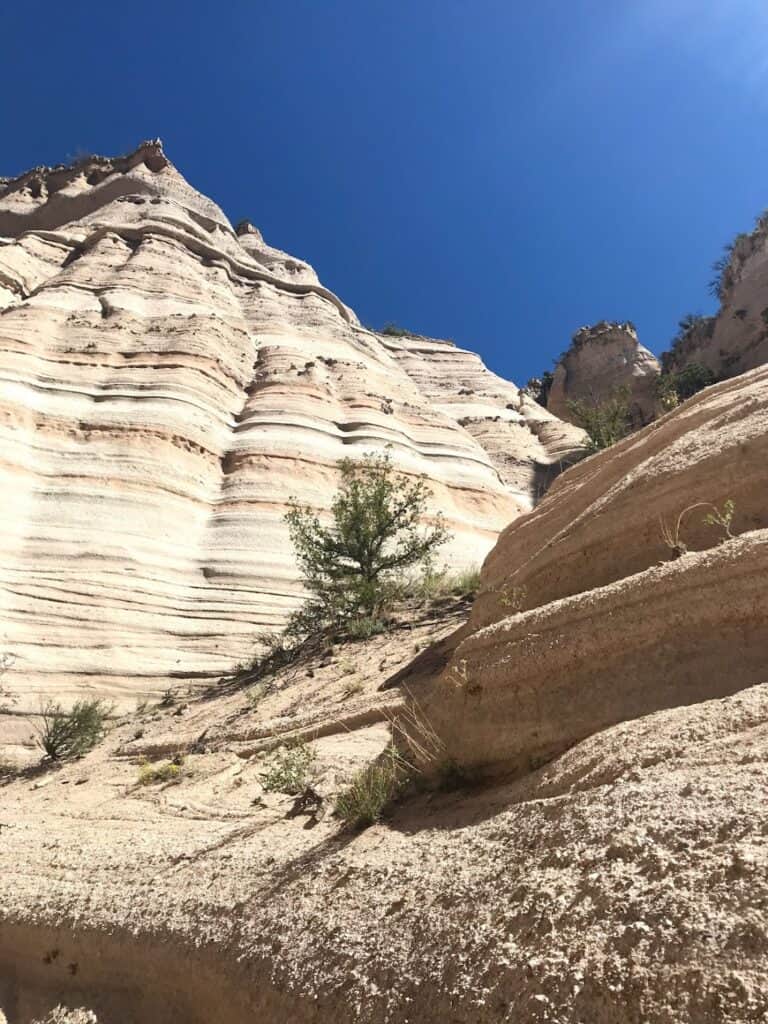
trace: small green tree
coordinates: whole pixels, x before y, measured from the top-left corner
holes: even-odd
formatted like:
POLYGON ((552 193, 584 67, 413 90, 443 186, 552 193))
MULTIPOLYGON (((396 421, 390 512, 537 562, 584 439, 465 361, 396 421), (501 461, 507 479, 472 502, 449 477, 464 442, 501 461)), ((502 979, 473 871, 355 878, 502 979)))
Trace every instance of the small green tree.
POLYGON ((602 402, 589 402, 585 400, 572 400, 567 403, 568 408, 576 421, 588 434, 588 449, 593 452, 608 448, 627 435, 631 429, 631 421, 629 409, 630 390, 626 385, 615 389, 609 398, 602 402))
POLYGON ((435 526, 421 528, 430 492, 424 476, 412 482, 394 471, 390 454, 380 455, 369 454, 358 463, 345 458, 339 464, 341 483, 331 507, 332 524, 323 526, 314 511, 293 501, 286 518, 305 586, 311 596, 303 611, 304 617, 331 625, 361 618, 377 618, 392 598, 407 568, 428 565, 432 554, 450 538, 439 513, 435 526))

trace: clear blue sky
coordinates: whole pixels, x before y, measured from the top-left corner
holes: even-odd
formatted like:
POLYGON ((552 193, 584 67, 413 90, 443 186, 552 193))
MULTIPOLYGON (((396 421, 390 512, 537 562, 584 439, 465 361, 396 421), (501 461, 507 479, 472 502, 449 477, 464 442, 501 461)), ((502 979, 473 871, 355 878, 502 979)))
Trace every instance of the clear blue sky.
POLYGON ((34 164, 61 162, 81 149, 109 154, 130 150, 143 137, 160 135, 171 158, 194 185, 218 201, 233 220, 249 216, 270 242, 312 262, 323 280, 373 326, 389 320, 479 350, 494 369, 520 382, 549 366, 578 326, 604 318, 634 320, 647 346, 663 350, 684 311, 711 311, 706 285, 720 247, 768 205, 768 3, 764 0, 278 0, 131 0, 131 4, 41 0, 3 11, 0 74, 0 174, 16 174, 34 164))

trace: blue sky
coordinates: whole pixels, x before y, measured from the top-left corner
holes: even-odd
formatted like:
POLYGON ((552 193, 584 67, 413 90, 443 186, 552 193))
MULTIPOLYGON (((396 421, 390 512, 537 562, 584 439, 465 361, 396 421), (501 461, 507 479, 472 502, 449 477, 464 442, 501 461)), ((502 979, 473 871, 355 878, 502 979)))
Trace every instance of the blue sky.
POLYGON ((186 0, 132 0, 131 4, 39 2, 4 11, 0 76, 0 174, 15 174, 34 164, 59 162, 81 150, 112 154, 129 150, 143 137, 160 135, 171 158, 194 185, 218 201, 233 220, 249 216, 271 242, 313 263, 321 278, 373 326, 389 320, 479 350, 495 370, 520 382, 550 366, 578 326, 605 318, 635 320, 643 343, 660 352, 674 333, 680 314, 714 308, 705 288, 720 248, 768 205, 768 3, 764 0, 386 0, 186 0))

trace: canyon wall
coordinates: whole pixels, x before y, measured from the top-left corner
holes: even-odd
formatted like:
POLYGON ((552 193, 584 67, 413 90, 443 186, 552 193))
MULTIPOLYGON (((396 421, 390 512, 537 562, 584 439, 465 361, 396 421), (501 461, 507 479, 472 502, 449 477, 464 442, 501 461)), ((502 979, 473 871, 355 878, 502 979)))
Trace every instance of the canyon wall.
POLYGON ((580 433, 549 415, 485 368, 477 357, 442 341, 387 338, 362 327, 351 309, 323 285, 308 264, 268 245, 248 221, 233 228, 218 206, 191 188, 154 140, 122 158, 87 158, 71 166, 38 168, 0 184, 0 472, 3 488, 0 594, 3 616, 2 650, 14 661, 2 682, 27 709, 46 693, 67 699, 86 690, 122 699, 165 688, 170 680, 217 677, 253 653, 258 631, 279 626, 301 596, 284 516, 290 497, 326 510, 338 481, 337 460, 390 446, 398 470, 427 476, 433 495, 431 511, 441 510, 454 539, 444 556, 453 568, 476 563, 488 552, 501 528, 532 506, 558 467, 580 443, 580 433))

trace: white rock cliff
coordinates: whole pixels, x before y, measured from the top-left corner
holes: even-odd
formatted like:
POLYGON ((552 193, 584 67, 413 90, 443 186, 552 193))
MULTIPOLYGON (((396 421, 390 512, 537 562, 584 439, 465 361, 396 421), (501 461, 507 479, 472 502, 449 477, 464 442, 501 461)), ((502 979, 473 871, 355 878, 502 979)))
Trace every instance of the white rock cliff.
POLYGON ((397 467, 408 474, 425 474, 454 539, 445 557, 454 567, 481 561, 506 523, 531 507, 560 464, 578 446, 580 435, 485 368, 479 358, 444 341, 380 336, 364 328, 347 306, 321 283, 310 266, 268 245, 248 222, 233 229, 219 207, 192 189, 153 140, 122 158, 88 158, 68 167, 37 168, 13 180, 0 179, 0 478, 3 483, 1 589, 4 649, 15 661, 2 683, 33 709, 42 693, 68 699, 85 689, 123 700, 167 687, 169 679, 215 678, 253 651, 259 630, 280 625, 301 594, 284 517, 290 496, 325 510, 337 484, 337 460, 390 446, 397 467))

